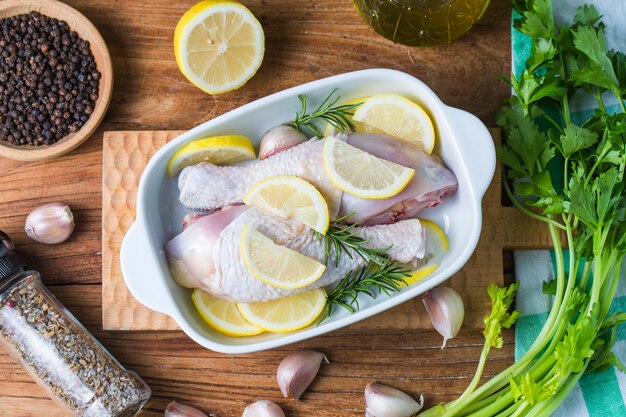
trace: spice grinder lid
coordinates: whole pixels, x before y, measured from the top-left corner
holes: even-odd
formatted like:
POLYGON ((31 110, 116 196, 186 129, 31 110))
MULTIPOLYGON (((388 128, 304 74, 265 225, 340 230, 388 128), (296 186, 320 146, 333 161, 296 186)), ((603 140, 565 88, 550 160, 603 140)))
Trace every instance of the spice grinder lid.
POLYGON ((5 279, 11 276, 25 266, 24 262, 16 251, 13 242, 8 235, 0 230, 0 282, 5 279))

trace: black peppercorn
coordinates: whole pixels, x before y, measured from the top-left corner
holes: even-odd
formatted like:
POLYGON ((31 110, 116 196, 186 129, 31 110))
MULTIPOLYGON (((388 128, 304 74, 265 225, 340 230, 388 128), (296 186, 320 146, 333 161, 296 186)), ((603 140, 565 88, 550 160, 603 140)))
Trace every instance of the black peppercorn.
POLYGON ((89 42, 82 40, 76 32, 70 30, 66 23, 35 12, 0 19, 0 140, 17 145, 49 145, 69 134, 77 132, 88 119, 93 110, 98 97, 98 81, 101 77, 89 47, 89 42))

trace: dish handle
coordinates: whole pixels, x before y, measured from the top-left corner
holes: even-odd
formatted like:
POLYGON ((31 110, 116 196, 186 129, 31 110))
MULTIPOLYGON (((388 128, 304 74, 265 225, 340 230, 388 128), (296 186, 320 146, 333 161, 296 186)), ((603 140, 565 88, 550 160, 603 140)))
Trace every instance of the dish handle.
POLYGON ((495 148, 492 136, 488 129, 477 117, 470 113, 456 108, 448 107, 447 112, 448 120, 455 135, 470 178, 471 178, 478 196, 481 199, 491 183, 494 176, 496 165, 496 159, 495 148), (464 132, 471 132, 470 136, 464 132))
POLYGON ((164 281, 155 256, 149 252, 150 244, 148 237, 135 220, 124 237, 121 247, 120 262, 123 277, 130 292, 140 303, 154 311, 170 315, 174 308, 172 298, 164 281))

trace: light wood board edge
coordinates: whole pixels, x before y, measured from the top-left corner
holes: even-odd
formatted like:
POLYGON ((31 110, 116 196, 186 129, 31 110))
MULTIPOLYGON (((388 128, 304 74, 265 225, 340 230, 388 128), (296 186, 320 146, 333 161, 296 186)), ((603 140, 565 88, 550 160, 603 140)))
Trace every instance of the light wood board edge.
POLYGON ((161 146, 182 132, 166 131, 154 132, 105 132, 103 140, 103 181, 102 204, 102 281, 103 329, 108 330, 174 330, 178 328, 174 320, 167 316, 144 307, 131 295, 126 286, 120 268, 120 252, 122 240, 126 232, 135 219, 136 195, 140 177, 148 161, 161 146))

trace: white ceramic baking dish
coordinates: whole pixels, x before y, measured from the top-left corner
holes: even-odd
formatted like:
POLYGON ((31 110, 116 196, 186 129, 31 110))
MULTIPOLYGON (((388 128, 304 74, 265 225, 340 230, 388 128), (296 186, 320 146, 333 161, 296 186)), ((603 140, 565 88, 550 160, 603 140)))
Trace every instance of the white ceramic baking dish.
POLYGON ((464 265, 476 247, 482 226, 481 200, 493 177, 495 166, 495 151, 491 136, 479 119, 467 112, 447 106, 423 83, 410 75, 398 71, 385 69, 373 69, 338 75, 312 82, 277 93, 250 103, 207 122, 183 134, 160 149, 150 161, 143 173, 138 190, 136 220, 124 238, 121 251, 121 266, 126 283, 133 296, 148 308, 171 316, 186 334, 202 346, 218 352, 237 354, 269 349, 317 336, 357 322, 398 305, 445 281, 464 265), (434 151, 458 177, 458 191, 440 206, 422 211, 422 216, 436 221, 445 231, 449 239, 449 249, 438 270, 425 279, 390 297, 380 295, 375 299, 364 297, 359 299, 361 310, 352 314, 338 307, 330 319, 321 324, 288 334, 267 333, 251 337, 237 338, 223 335, 206 326, 190 300, 191 291, 177 285, 170 275, 164 249, 165 243, 180 232, 180 222, 185 211, 178 201, 177 180, 168 178, 166 167, 169 157, 181 146, 188 142, 202 137, 228 134, 242 134, 257 142, 267 129, 291 119, 299 108, 298 94, 306 94, 312 104, 318 102, 335 87, 345 101, 381 93, 394 93, 402 95, 422 105, 433 118, 437 133, 437 143, 434 151))

